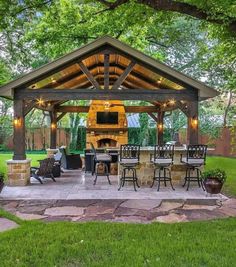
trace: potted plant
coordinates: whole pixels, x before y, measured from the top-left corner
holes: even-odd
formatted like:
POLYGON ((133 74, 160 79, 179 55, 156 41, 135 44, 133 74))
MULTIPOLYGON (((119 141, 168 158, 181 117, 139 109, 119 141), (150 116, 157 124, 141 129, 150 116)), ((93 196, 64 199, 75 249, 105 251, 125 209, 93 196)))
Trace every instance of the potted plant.
POLYGON ((213 194, 217 194, 220 193, 223 185, 226 180, 226 172, 220 169, 213 169, 215 170, 211 170, 203 172, 202 175, 203 183, 207 193, 213 194))
POLYGON ((4 174, 2 173, 0 173, 0 193, 2 191, 4 184, 4 174))

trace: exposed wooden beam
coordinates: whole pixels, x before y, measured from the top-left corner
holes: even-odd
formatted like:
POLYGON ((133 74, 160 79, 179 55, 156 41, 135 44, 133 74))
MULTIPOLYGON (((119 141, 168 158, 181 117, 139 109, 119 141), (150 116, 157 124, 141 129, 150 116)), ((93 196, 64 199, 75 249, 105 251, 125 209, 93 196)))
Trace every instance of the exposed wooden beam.
POLYGON ((98 83, 88 69, 84 64, 82 61, 78 63, 78 64, 83 72, 87 77, 88 79, 96 89, 100 89, 100 87, 98 83))
POLYGON ((104 54, 104 89, 107 90, 109 89, 109 65, 110 55, 108 54, 104 54))
POLYGON ((66 112, 62 112, 56 119, 57 123, 58 122, 68 113, 66 112))
POLYGON ((112 89, 115 90, 117 90, 119 88, 122 83, 130 73, 134 67, 135 64, 137 64, 133 61, 131 61, 124 71, 113 85, 112 89))
POLYGON ((32 100, 31 102, 27 104, 24 108, 24 116, 26 116, 36 105, 35 101, 32 100))
POLYGON ((90 107, 88 106, 58 106, 57 108, 56 106, 56 111, 59 112, 68 113, 66 112, 77 113, 86 113, 88 112, 90 107))
MULTIPOLYGON (((143 113, 147 112, 148 113, 157 112, 157 107, 153 106, 124 106, 126 114, 127 113, 143 113)), ((58 112, 71 112, 86 113, 88 112, 90 107, 88 106, 59 106, 54 109, 58 112)))
POLYGON ((47 101, 54 100, 97 100, 142 100, 151 101, 155 100, 160 101, 166 101, 170 99, 192 101, 198 101, 198 96, 195 91, 183 90, 178 90, 160 89, 156 90, 138 89, 112 90, 81 89, 76 90, 74 89, 65 89, 61 90, 57 89, 45 89, 39 90, 25 89, 15 90, 15 99, 34 99, 41 98, 47 101))
POLYGON ((125 112, 128 113, 148 113, 157 112, 157 108, 153 106, 125 106, 124 109, 125 107, 125 112))
POLYGON ((148 111, 148 115, 156 122, 158 122, 158 119, 153 113, 149 112, 148 111))

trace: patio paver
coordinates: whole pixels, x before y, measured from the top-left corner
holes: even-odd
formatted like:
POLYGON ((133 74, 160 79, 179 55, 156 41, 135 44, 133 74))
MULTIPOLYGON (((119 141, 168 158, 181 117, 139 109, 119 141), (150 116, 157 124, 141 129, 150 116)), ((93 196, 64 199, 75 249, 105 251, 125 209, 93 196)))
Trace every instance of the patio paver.
POLYGON ((0 232, 3 232, 9 230, 14 229, 18 227, 19 227, 19 225, 13 221, 10 220, 5 218, 0 218, 0 232))

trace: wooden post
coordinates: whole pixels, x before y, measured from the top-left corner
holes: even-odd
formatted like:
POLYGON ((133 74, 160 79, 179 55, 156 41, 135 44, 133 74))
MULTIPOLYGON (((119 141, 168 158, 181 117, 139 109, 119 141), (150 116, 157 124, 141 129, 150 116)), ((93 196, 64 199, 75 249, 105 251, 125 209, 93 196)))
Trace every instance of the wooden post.
POLYGON ((163 126, 164 120, 164 113, 163 111, 159 111, 158 114, 157 132, 157 141, 158 145, 163 145, 163 140, 164 142, 163 138, 164 124, 163 126))
POLYGON ((187 144, 198 144, 198 107, 198 101, 191 101, 193 102, 189 102, 188 111, 188 119, 187 136, 187 144))
POLYGON ((55 111, 53 110, 54 111, 50 111, 50 117, 51 121, 50 130, 50 149, 55 149, 56 147, 57 141, 56 143, 57 139, 57 115, 55 111))
POLYGON ((14 148, 13 160, 24 160, 26 159, 25 146, 25 126, 24 107, 24 100, 14 99, 14 119, 13 124, 14 129, 13 144, 14 148))

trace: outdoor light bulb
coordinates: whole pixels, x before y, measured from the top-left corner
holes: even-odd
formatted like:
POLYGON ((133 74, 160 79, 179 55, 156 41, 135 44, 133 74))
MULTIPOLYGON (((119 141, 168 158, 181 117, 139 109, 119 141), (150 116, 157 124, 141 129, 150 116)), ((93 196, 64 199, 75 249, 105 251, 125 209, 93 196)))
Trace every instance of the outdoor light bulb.
POLYGON ((14 117, 13 124, 16 126, 20 126, 21 122, 20 118, 16 117, 15 119, 14 117))
POLYGON ((51 105, 51 103, 49 101, 47 105, 49 108, 51 105))
POLYGON ((52 76, 51 81, 52 83, 56 83, 56 81, 52 76))
POLYGON ((110 104, 107 100, 104 104, 104 107, 107 111, 110 107, 110 104))
POLYGON ((157 83, 160 84, 161 84, 161 80, 158 80, 157 83))
POLYGON ((193 117, 192 120, 192 125, 193 127, 197 127, 198 123, 198 119, 195 117, 193 117))
POLYGON ((40 97, 37 101, 37 104, 40 106, 44 105, 44 100, 41 98, 40 97))
POLYGON ((55 123, 51 123, 51 128, 54 129, 56 128, 56 124, 55 123))
POLYGON ((166 108, 167 106, 166 102, 165 104, 164 102, 163 107, 166 108))
POLYGON ((172 99, 173 100, 171 100, 168 102, 172 105, 174 105, 176 101, 172 99))
POLYGON ((158 125, 158 129, 161 130, 163 129, 163 124, 159 123, 158 125))

